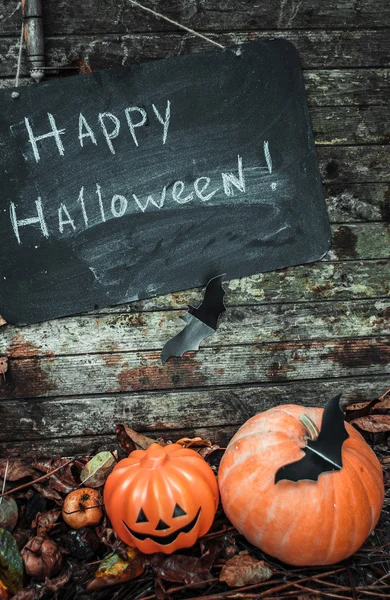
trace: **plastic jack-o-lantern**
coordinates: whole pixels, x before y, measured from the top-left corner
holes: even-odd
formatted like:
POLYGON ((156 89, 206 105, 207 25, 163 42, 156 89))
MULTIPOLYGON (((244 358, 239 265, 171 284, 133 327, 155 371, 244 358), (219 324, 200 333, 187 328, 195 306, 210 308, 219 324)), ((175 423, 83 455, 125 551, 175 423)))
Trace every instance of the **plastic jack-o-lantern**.
POLYGON ((213 471, 202 457, 194 451, 173 443, 164 447, 158 444, 153 444, 146 450, 137 450, 118 463, 107 479, 104 490, 104 499, 106 510, 115 531, 126 544, 136 547, 144 553, 162 552, 169 554, 178 549, 192 546, 198 538, 207 533, 213 521, 219 500, 218 485, 213 471))
POLYGON ((235 527, 252 543, 271 555, 287 563, 295 565, 323 565, 335 563, 353 554, 364 542, 378 521, 384 500, 384 486, 381 466, 373 451, 354 427, 344 422, 338 403, 339 397, 334 397, 324 409, 289 405, 278 406, 249 419, 232 438, 222 459, 219 471, 219 483, 222 503, 226 514, 235 527))

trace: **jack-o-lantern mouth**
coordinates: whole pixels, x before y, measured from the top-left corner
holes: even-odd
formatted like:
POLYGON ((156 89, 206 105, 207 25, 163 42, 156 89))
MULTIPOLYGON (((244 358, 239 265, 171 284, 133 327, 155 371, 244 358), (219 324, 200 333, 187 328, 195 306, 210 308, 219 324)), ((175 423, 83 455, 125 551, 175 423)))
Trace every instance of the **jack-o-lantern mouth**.
POLYGON ((197 512, 193 520, 188 523, 188 524, 173 532, 164 536, 160 536, 149 533, 145 534, 137 532, 128 527, 124 520, 123 524, 130 534, 138 540, 143 541, 147 539, 162 545, 168 545, 172 543, 176 540, 180 533, 189 533, 195 526, 198 520, 199 516, 201 512, 201 506, 197 512))

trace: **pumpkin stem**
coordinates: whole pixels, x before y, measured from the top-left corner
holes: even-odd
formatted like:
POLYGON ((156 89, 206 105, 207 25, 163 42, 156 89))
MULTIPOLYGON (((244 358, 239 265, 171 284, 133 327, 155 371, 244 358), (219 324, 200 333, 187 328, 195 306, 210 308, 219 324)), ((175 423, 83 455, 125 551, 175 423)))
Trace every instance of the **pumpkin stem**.
POLYGON ((313 421, 306 414, 302 414, 300 417, 301 422, 305 427, 308 433, 308 437, 313 441, 317 439, 319 435, 319 431, 317 427, 313 421))

